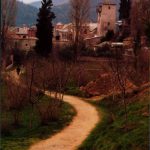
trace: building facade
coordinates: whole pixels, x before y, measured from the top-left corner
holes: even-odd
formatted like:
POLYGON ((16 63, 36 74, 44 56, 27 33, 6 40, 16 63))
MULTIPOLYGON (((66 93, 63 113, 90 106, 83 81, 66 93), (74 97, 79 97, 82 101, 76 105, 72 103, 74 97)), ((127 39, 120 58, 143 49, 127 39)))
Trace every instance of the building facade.
POLYGON ((98 20, 98 24, 97 35, 100 36, 105 36, 108 30, 113 30, 115 33, 116 29, 117 13, 117 5, 111 0, 104 0, 103 3, 99 4, 99 6, 97 8, 98 20))

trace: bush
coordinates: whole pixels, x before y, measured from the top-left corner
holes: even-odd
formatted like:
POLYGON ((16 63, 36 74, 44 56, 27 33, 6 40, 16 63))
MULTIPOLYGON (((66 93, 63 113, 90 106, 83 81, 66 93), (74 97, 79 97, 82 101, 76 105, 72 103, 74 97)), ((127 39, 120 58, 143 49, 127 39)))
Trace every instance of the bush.
POLYGON ((85 47, 81 49, 80 54, 82 56, 92 56, 92 57, 96 56, 96 54, 94 50, 88 47, 85 47))
POLYGON ((58 121, 60 118, 60 114, 62 101, 57 99, 49 99, 49 97, 45 96, 44 96, 42 100, 42 102, 41 104, 38 104, 38 109, 41 122, 41 125, 46 125, 51 121, 58 121), (44 100, 45 102, 44 104, 43 102, 44 100))
POLYGON ((105 36, 105 40, 108 41, 112 40, 114 37, 114 31, 112 30, 108 30, 105 36))
POLYGON ((82 97, 86 97, 86 93, 82 91, 77 87, 68 87, 70 88, 66 89, 66 94, 76 96, 82 97))
POLYGON ((110 46, 106 44, 107 45, 105 45, 102 47, 97 48, 96 53, 98 57, 112 57, 113 55, 113 54, 110 49, 110 46))
POLYGON ((69 45, 67 46, 66 46, 61 49, 60 50, 58 53, 59 58, 61 61, 70 62, 75 60, 75 56, 74 52, 75 48, 74 45, 69 45))
POLYGON ((22 51, 18 49, 14 50, 14 63, 17 67, 18 66, 22 65, 23 61, 24 61, 25 57, 26 54, 22 51))
POLYGON ((7 83, 7 87, 10 87, 7 90, 7 100, 5 100, 4 105, 5 108, 12 114, 13 118, 13 122, 12 124, 17 127, 21 124, 20 121, 20 117, 21 119, 20 115, 23 108, 24 110, 24 108, 27 103, 27 96, 26 89, 19 86, 20 85, 15 85, 15 84, 8 81, 7 83))
POLYGON ((149 43, 150 45, 150 23, 147 23, 145 29, 145 33, 148 38, 149 43))
POLYGON ((113 30, 108 30, 106 34, 104 34, 106 35, 101 38, 101 42, 110 41, 113 39, 114 39, 115 35, 113 30))
POLYGON ((1 124, 1 132, 2 136, 7 136, 11 135, 11 128, 7 122, 5 121, 4 120, 1 124))

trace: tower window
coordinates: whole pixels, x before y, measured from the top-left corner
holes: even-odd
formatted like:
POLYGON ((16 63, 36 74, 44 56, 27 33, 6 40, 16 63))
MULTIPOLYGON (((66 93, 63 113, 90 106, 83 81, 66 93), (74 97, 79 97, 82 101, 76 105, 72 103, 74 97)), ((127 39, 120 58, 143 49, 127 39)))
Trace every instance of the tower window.
POLYGON ((108 5, 108 9, 111 9, 110 5, 109 7, 108 5))

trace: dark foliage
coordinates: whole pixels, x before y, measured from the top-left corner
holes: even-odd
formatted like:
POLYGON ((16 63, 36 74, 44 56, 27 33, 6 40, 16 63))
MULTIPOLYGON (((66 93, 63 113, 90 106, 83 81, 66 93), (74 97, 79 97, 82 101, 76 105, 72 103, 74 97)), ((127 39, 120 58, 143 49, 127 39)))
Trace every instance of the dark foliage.
POLYGON ((105 40, 107 41, 111 41, 114 37, 114 31, 112 30, 108 30, 105 36, 105 40))
POLYGON ((94 48, 87 47, 85 43, 83 41, 80 46, 80 56, 96 56, 96 54, 94 50, 92 49, 94 48))
POLYGON ((62 61, 66 62, 70 62, 75 60, 74 50, 74 48, 75 50, 74 45, 70 45, 63 47, 59 52, 58 56, 59 54, 59 59, 62 61))
POLYGON ((129 0, 121 0, 120 3, 119 16, 120 21, 121 20, 125 19, 129 19, 130 15, 131 1, 129 0))
POLYGON ((90 56, 95 57, 96 56, 96 52, 91 48, 89 47, 85 47, 87 48, 81 49, 80 54, 82 56, 90 56))
POLYGON ((24 52, 19 50, 20 49, 15 49, 14 52, 14 64, 17 66, 23 65, 22 64, 24 61, 25 57, 25 53, 24 52))
POLYGON ((145 31, 146 35, 148 38, 149 44, 150 42, 150 22, 146 24, 146 28, 145 31))
POLYGON ((36 43, 35 49, 38 55, 45 57, 49 57, 47 56, 51 53, 52 49, 52 45, 53 31, 53 27, 52 22, 55 17, 54 13, 51 10, 53 5, 51 0, 42 0, 42 6, 39 10, 37 22, 39 22, 35 25, 37 26, 37 31, 36 36, 38 39, 36 43))
POLYGON ((106 44, 107 45, 105 45, 102 47, 97 48, 96 53, 98 57, 113 57, 113 54, 111 50, 110 51, 110 46, 106 44))

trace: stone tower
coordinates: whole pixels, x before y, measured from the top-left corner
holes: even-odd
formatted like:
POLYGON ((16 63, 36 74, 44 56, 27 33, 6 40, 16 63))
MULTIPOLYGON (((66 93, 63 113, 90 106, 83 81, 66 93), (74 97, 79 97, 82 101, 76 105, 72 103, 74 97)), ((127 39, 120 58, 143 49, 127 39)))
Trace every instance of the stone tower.
POLYGON ((98 36, 105 36, 106 32, 109 30, 113 30, 115 33, 116 29, 117 13, 117 5, 111 0, 102 0, 104 1, 100 4, 99 5, 97 8, 98 18, 98 27, 97 32, 98 36))

